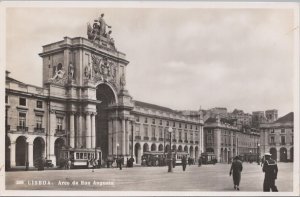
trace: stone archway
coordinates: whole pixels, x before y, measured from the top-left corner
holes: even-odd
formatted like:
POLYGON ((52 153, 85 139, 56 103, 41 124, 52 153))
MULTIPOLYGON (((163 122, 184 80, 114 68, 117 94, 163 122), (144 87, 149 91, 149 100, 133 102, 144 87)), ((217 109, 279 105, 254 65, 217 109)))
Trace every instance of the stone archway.
POLYGON ((221 148, 220 153, 220 163, 223 163, 224 161, 224 153, 223 148, 221 148))
POLYGON ((151 151, 156 151, 156 144, 153 143, 151 146, 151 151))
POLYGON ((165 147, 165 152, 169 152, 170 150, 170 145, 168 143, 165 147))
POLYGON ((283 148, 280 148, 280 162, 287 162, 287 149, 285 147, 281 147, 283 148))
MULTIPOLYGON (((100 147, 102 151, 102 155, 103 159, 107 158, 108 154, 109 146, 110 143, 113 143, 113 139, 111 139, 110 140, 108 135, 109 125, 109 111, 108 109, 109 105, 117 102, 117 99, 115 93, 112 88, 108 85, 104 83, 100 84, 96 87, 96 99, 102 102, 96 106, 97 110, 97 114, 95 118, 96 141, 96 147, 100 147)), ((109 137, 113 138, 113 136, 109 137)))
POLYGON ((141 163, 141 155, 142 157, 141 149, 141 145, 138 143, 136 143, 135 146, 134 151, 135 149, 135 153, 136 163, 139 164, 141 163))
POLYGON ((270 148, 270 150, 271 158, 275 160, 276 162, 277 160, 277 152, 276 148, 270 148))
POLYGON ((294 160, 294 154, 293 147, 291 147, 290 150, 290 161, 293 162, 294 160))
POLYGON ((184 152, 187 152, 188 154, 188 146, 184 146, 184 152))
POLYGON ((195 158, 194 155, 194 151, 193 146, 190 146, 190 157, 195 158))
POLYGON ((44 153, 45 155, 45 143, 43 138, 39 137, 38 137, 34 139, 33 144, 33 158, 34 164, 38 159, 43 158, 45 157, 44 153))
POLYGON ((172 151, 176 151, 176 145, 174 145, 176 144, 172 145, 172 151))
POLYGON ((182 152, 182 146, 180 144, 178 147, 178 151, 181 152, 182 152))
POLYGON ((28 152, 27 154, 28 149, 27 146, 26 137, 22 136, 21 136, 17 138, 16 143, 16 166, 25 166, 26 161, 28 152))
POLYGON ((227 163, 228 161, 228 151, 226 147, 224 150, 224 163, 227 163))
POLYGON ((198 161, 199 153, 199 149, 197 145, 195 148, 195 160, 198 161))
POLYGON ((56 166, 58 166, 60 162, 60 153, 61 149, 65 144, 64 140, 61 138, 59 138, 55 140, 55 146, 54 144, 55 148, 55 152, 56 162, 56 166))
POLYGON ((158 151, 163 151, 163 145, 161 144, 159 144, 158 149, 158 151))
POLYGON ((143 152, 149 152, 149 146, 146 142, 143 146, 143 152))

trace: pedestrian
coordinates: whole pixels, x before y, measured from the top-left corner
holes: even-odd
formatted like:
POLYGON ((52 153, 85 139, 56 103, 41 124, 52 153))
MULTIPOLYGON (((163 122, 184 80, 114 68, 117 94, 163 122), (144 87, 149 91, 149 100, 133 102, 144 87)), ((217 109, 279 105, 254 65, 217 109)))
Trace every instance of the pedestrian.
POLYGON ((119 167, 119 169, 122 170, 122 158, 120 158, 117 160, 119 167))
POLYGON ((68 168, 70 171, 71 167, 71 163, 72 165, 71 159, 68 159, 68 168))
POLYGON ((203 158, 199 157, 198 162, 198 166, 199 168, 202 164, 202 159, 203 158))
POLYGON ((231 165, 230 171, 229 175, 231 176, 231 174, 233 175, 233 179, 234 187, 235 190, 241 190, 239 189, 239 185, 241 178, 241 173, 243 168, 242 163, 239 159, 238 155, 237 157, 236 155, 231 165))
POLYGON ((265 176, 263 186, 263 191, 266 192, 270 192, 270 188, 273 192, 278 192, 278 190, 275 184, 275 180, 277 179, 278 169, 277 164, 275 160, 271 159, 271 154, 269 153, 265 153, 264 160, 265 160, 263 166, 263 171, 265 174, 265 176))
POLYGON ((175 168, 176 164, 176 158, 174 156, 172 160, 173 164, 173 168, 175 168))
POLYGON ((184 156, 183 156, 181 161, 182 161, 183 172, 184 171, 185 171, 187 163, 186 157, 184 156))

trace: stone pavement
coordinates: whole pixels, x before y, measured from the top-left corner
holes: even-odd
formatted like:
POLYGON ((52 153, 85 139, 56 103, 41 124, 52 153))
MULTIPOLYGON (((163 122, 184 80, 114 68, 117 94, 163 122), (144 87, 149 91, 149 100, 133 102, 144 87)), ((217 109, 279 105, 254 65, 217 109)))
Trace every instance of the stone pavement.
MULTIPOLYGON (((232 178, 229 174, 230 164, 218 164, 214 165, 203 165, 199 167, 195 165, 191 166, 187 166, 187 169, 184 173, 181 166, 176 166, 173 173, 167 173, 167 167, 147 167, 125 168, 122 171, 116 168, 110 169, 97 169, 93 173, 91 169, 65 170, 33 171, 28 171, 6 172, 6 190, 88 190, 103 191, 217 191, 234 192, 232 178)), ((262 190, 264 175, 260 165, 254 164, 244 163, 240 187, 241 191, 261 192, 262 190)), ((293 163, 278 163, 279 172, 276 184, 280 192, 291 192, 293 188, 293 163)))

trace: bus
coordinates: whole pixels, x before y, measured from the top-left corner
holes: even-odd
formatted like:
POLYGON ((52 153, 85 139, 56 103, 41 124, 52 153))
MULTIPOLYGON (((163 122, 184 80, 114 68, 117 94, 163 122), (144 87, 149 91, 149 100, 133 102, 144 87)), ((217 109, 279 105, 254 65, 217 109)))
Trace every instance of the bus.
POLYGON ((62 167, 67 164, 68 160, 72 161, 71 162, 71 164, 70 168, 90 168, 96 165, 96 167, 100 167, 101 165, 102 158, 102 154, 101 150, 97 149, 93 149, 75 148, 65 148, 63 147, 60 151, 60 166, 62 167))

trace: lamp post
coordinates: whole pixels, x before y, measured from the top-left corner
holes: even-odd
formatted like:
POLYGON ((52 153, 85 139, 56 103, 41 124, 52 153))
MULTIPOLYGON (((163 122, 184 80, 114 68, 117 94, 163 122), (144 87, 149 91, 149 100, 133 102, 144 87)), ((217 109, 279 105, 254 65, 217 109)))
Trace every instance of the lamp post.
POLYGON ((119 147, 119 143, 116 144, 117 148, 117 159, 118 157, 118 153, 119 147))
POLYGON ((169 159, 168 172, 173 172, 172 157, 172 138, 171 140, 172 136, 172 131, 174 130, 170 127, 169 126, 168 130, 170 138, 170 142, 169 155, 169 159))
POLYGON ((257 143, 257 164, 260 165, 260 145, 261 144, 257 143))

